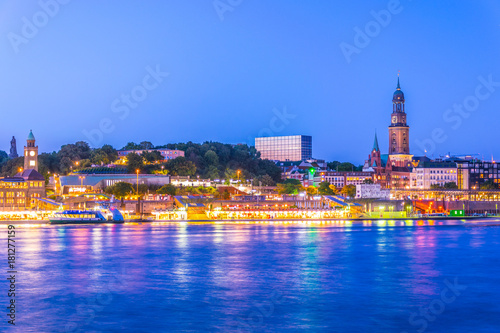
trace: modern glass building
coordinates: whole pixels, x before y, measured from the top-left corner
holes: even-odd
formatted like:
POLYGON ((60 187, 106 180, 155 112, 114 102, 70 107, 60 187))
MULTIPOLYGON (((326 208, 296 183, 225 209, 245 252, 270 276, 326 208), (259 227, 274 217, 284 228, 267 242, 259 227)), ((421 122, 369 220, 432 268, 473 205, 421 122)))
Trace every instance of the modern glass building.
POLYGON ((457 172, 457 182, 459 189, 472 190, 476 190, 483 189, 484 185, 489 185, 487 189, 500 189, 500 164, 495 162, 482 161, 478 160, 462 160, 456 162, 458 167, 457 172))
POLYGON ((312 137, 303 135, 296 135, 292 136, 262 137, 255 138, 255 149, 261 153, 261 158, 265 159, 281 161, 298 161, 312 159, 312 137))

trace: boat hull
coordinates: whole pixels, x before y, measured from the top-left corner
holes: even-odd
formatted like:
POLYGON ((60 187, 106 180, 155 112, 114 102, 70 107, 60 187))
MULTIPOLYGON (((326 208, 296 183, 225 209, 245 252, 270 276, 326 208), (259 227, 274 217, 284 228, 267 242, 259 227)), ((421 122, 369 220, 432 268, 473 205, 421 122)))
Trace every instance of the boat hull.
POLYGON ((113 223, 125 223, 122 221, 117 221, 109 220, 111 221, 99 219, 91 219, 71 218, 49 218, 50 224, 92 224, 113 223))

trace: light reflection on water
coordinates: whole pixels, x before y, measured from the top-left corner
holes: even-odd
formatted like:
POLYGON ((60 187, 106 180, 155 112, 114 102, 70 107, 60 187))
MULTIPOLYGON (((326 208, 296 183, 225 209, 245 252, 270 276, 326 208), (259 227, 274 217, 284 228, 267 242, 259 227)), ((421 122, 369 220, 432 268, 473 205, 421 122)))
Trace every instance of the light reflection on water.
POLYGON ((469 288, 435 320, 429 323, 428 332, 480 332, 483 326, 498 331, 500 258, 500 227, 469 228, 452 221, 435 221, 436 226, 398 221, 355 222, 345 221, 334 222, 316 221, 229 224, 213 223, 204 224, 168 223, 82 226, 56 226, 20 227, 17 234, 19 283, 18 328, 25 332, 64 332, 66 325, 88 331, 174 332, 179 331, 283 331, 288 330, 354 332, 416 332, 419 327, 410 325, 409 316, 421 306, 427 306, 439 296, 445 285, 444 280, 457 278, 469 288), (122 282, 120 289, 108 287, 115 277, 122 282))

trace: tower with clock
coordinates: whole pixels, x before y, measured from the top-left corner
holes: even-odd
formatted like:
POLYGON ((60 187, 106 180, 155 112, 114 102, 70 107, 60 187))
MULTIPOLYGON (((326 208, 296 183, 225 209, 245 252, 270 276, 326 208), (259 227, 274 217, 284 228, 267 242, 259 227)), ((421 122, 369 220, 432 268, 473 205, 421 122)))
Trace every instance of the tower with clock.
POLYGON ((410 155, 409 138, 409 127, 407 124, 407 115, 405 111, 405 97, 400 87, 399 76, 398 77, 397 88, 393 95, 393 110, 391 116, 391 123, 389 127, 389 153, 391 161, 401 166, 406 166, 411 160, 413 156, 410 155))
POLYGON ((35 145, 35 138, 31 130, 30 131, 30 132, 27 139, 27 144, 24 148, 24 170, 33 169, 37 171, 38 171, 38 146, 35 145))
POLYGON ((405 103, 404 94, 400 88, 399 77, 398 78, 397 88, 394 93, 392 103, 393 101, 393 109, 391 117, 391 124, 389 127, 389 155, 404 154, 410 154, 409 145, 409 127, 406 122, 405 103))

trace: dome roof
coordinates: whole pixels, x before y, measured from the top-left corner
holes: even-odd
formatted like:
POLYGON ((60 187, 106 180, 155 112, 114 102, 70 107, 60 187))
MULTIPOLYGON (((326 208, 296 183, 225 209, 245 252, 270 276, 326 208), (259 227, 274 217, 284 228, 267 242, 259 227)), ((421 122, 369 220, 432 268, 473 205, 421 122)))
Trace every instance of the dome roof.
POLYGON ((404 100, 404 93, 399 89, 395 91, 393 95, 393 99, 396 100, 404 100))
POLYGON ((393 95, 393 101, 404 101, 404 94, 400 88, 399 77, 398 78, 397 88, 393 95))
POLYGON ((30 132, 28 136, 27 140, 35 140, 35 138, 32 132, 32 130, 30 130, 30 132))

